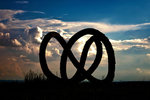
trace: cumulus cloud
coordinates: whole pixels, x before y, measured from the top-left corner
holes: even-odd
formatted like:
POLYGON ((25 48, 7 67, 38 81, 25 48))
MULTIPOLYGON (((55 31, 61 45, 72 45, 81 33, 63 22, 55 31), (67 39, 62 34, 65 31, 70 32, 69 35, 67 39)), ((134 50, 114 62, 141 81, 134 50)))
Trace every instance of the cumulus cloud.
POLYGON ((9 47, 18 46, 22 46, 21 42, 15 38, 13 39, 10 35, 10 33, 0 33, 0 45, 3 46, 11 46, 9 47))
MULTIPOLYGON (((31 33, 34 33, 30 35, 34 35, 33 36, 36 41, 37 42, 41 43, 42 39, 41 39, 43 35, 42 29, 39 27, 37 27, 31 31, 31 33), (33 31, 34 32, 32 32, 32 31, 33 31)), ((30 31, 28 32, 30 33, 30 31)))
POLYGON ((10 38, 10 33, 2 33, 1 31, 0 36, 0 45, 5 46, 10 46, 12 44, 10 38))
POLYGON ((125 50, 129 49, 133 47, 139 47, 147 49, 150 49, 150 43, 149 39, 150 37, 142 39, 137 39, 123 40, 111 40, 113 39, 109 40, 112 42, 113 46, 116 51, 125 50))
POLYGON ((136 71, 140 73, 142 73, 143 72, 141 68, 136 68, 136 71))
POLYGON ((41 38, 43 34, 42 31, 43 30, 39 27, 32 28, 30 27, 28 28, 26 28, 22 36, 23 37, 18 38, 18 40, 16 39, 12 40, 14 41, 12 42, 18 46, 21 46, 15 49, 19 50, 20 52, 22 51, 26 53, 31 57, 32 54, 32 57, 36 57, 37 59, 39 52, 39 48, 41 40, 42 42, 41 38))
MULTIPOLYGON (((136 54, 145 54, 150 52, 150 45, 149 36, 148 38, 138 39, 122 40, 114 40, 110 39, 110 43, 111 42, 113 47, 115 51, 115 52, 120 51, 125 53, 136 54)), ((85 43, 88 39, 87 37, 83 37, 79 39, 80 40, 76 42, 78 43, 76 43, 74 51, 76 51, 77 54, 81 54, 82 51, 85 44, 85 43)), ((96 53, 96 48, 95 44, 92 44, 89 50, 88 55, 89 56, 93 57, 96 53)), ((107 54, 104 46, 103 44, 103 57, 106 58, 107 58, 107 54)), ((148 54, 147 55, 148 57, 148 54)))
POLYGON ((5 26, 7 25, 5 25, 2 23, 0 23, 0 30, 8 28, 5 26))
POLYGON ((21 46, 22 45, 17 39, 13 39, 12 42, 13 44, 17 46, 21 46))
POLYGON ((46 56, 48 57, 52 57, 53 53, 51 51, 47 51, 46 49, 46 56))
MULTIPOLYGON (((1 33, 1 41, 4 40, 5 40, 5 42, 11 42, 17 46, 21 46, 23 47, 19 50, 23 50, 23 48, 26 52, 32 54, 30 53, 34 52, 34 54, 38 54, 38 49, 40 42, 41 44, 43 34, 52 31, 56 31, 67 40, 69 40, 70 37, 80 30, 86 28, 95 28, 105 33, 122 31, 135 30, 139 29, 144 26, 146 25, 150 25, 150 23, 135 24, 129 25, 118 25, 105 23, 99 22, 65 22, 60 20, 52 19, 42 19, 38 18, 40 19, 25 20, 21 20, 17 19, 13 20, 7 22, 7 27, 10 29, 10 30, 17 29, 25 29, 24 32, 21 33, 21 38, 19 33, 17 38, 9 38, 11 34, 7 34, 1 33), (7 37, 7 41, 6 40, 7 37)), ((147 38, 143 38, 145 39, 140 39, 120 40, 109 40, 112 42, 113 46, 116 51, 126 50, 134 46, 141 47, 150 48, 149 43, 149 39, 147 38)), ((25 12, 21 10, 1 10, 0 15, 5 15, 0 17, 1 20, 8 19, 12 19, 14 14, 21 13, 25 12)), ((82 45, 86 42, 87 38, 88 37, 83 37, 85 38, 79 39, 79 40, 75 47, 76 47, 74 51, 76 51, 76 53, 81 53, 82 49, 84 45, 82 45)), ((52 49, 48 52, 49 56, 51 56, 55 54, 60 55, 60 47, 54 47, 59 44, 57 43, 53 43, 52 49)), ((96 49, 94 45, 92 45, 89 52, 89 55, 95 54, 96 49)), ((6 27, 2 22, 0 25, 1 28, 5 29, 6 27)))
POLYGON ((10 33, 2 33, 1 31, 0 36, 0 38, 10 38, 10 33))
MULTIPOLYGON (((32 44, 33 42, 36 43, 41 43, 42 39, 41 40, 42 35, 47 33, 51 31, 55 31, 59 33, 60 33, 61 37, 62 35, 66 41, 68 41, 70 37, 80 30, 86 28, 92 27, 97 29, 105 33, 116 32, 120 31, 137 30, 146 25, 150 25, 150 23, 137 24, 127 25, 115 25, 106 23, 98 22, 65 22, 60 20, 52 19, 42 19, 38 18, 40 19, 25 20, 21 20, 17 19, 7 23, 9 23, 7 26, 11 29, 22 29, 26 27, 29 27, 25 29, 26 38, 25 41, 29 40, 28 41, 28 43, 25 43, 24 49, 29 53, 31 53, 33 50, 32 46, 33 47, 38 45, 32 44), (31 44, 31 40, 32 42, 31 44), (34 27, 36 28, 33 28, 34 27), (30 41, 30 44, 29 42, 30 41)), ((112 43, 115 50, 115 51, 128 50, 128 49, 133 47, 133 46, 149 48, 148 41, 148 39, 144 38, 146 39, 139 39, 121 40, 111 40, 112 43)), ((84 45, 83 45, 86 41, 88 39, 80 39, 78 43, 77 42, 74 50, 73 50, 76 54, 77 55, 81 55, 78 53, 81 53, 84 45), (80 40, 84 40, 85 41, 80 41, 80 40)), ((61 49, 60 51, 60 47, 57 48, 57 51, 55 46, 59 44, 57 43, 53 43, 53 45, 51 45, 51 49, 52 48, 47 55, 49 55, 49 57, 56 55, 54 54, 60 55, 61 49)), ((93 45, 92 45, 89 52, 89 56, 91 55, 95 55, 96 51, 96 47, 93 45)), ((37 50, 39 49, 35 50, 33 51, 35 52, 39 51, 37 50)))
POLYGON ((24 34, 26 34, 28 39, 27 40, 39 43, 41 43, 42 40, 41 39, 43 35, 42 29, 41 28, 37 26, 38 27, 33 28, 29 28, 25 30, 26 33, 24 34))
MULTIPOLYGON (((150 23, 137 24, 133 25, 114 25, 105 23, 97 22, 65 22, 60 20, 50 19, 40 19, 24 20, 14 19, 16 20, 9 21, 7 25, 8 28, 9 26, 9 29, 25 29, 21 38, 22 39, 18 38, 14 41, 13 39, 13 43, 20 45, 20 47, 22 43, 22 48, 19 50, 25 50, 27 53, 32 54, 38 54, 39 48, 39 44, 41 43, 43 34, 45 33, 45 34, 51 31, 55 31, 59 33, 60 33, 60 35, 64 37, 66 41, 68 41, 70 37, 80 30, 81 29, 91 27, 95 28, 105 33, 120 31, 136 30, 139 29, 145 25, 150 25, 150 23)), ((150 48, 148 38, 143 38, 145 39, 139 39, 121 40, 109 40, 112 42, 114 50, 116 51, 127 50, 135 46, 138 47, 150 48)), ((57 47, 58 43, 50 43, 48 44, 52 44, 50 50, 48 50, 47 56, 51 57, 54 56, 59 55, 60 57, 60 53, 62 49, 59 49, 62 47, 57 47)), ((86 42, 89 37, 85 37, 81 39, 75 45, 76 48, 72 51, 74 51, 76 55, 81 55, 78 53, 81 53, 85 42, 86 42)), ((93 45, 92 45, 89 51, 88 55, 90 56, 95 55, 96 51, 96 47, 93 45)))
MULTIPOLYGON (((115 25, 106 23, 96 22, 65 22, 60 20, 50 19, 38 19, 26 20, 22 20, 16 19, 18 20, 11 21, 8 26, 11 28, 23 28, 27 26, 33 27, 37 27, 36 30, 34 29, 30 29, 30 28, 26 31, 28 31, 28 34, 32 33, 32 34, 31 38, 36 42, 40 43, 41 42, 42 32, 46 34, 47 33, 51 31, 55 31, 59 33, 60 33, 61 37, 62 35, 66 41, 68 41, 70 37, 80 30, 86 28, 92 27, 97 29, 105 33, 116 32, 120 31, 137 30, 146 25, 150 25, 150 23, 137 24, 129 25, 115 25), (37 26, 39 25, 43 30, 41 31, 37 26)), ((135 46, 137 47, 141 47, 148 48, 150 47, 148 44, 148 40, 146 38, 144 39, 139 39, 121 40, 111 40, 112 43, 115 50, 116 51, 127 50, 135 46)), ((88 39, 80 39, 78 43, 76 43, 75 50, 72 51, 74 51, 76 55, 81 55, 78 53, 81 53, 84 45, 83 45, 86 41, 88 39), (80 41, 80 40, 84 40, 85 41, 80 41)), ((93 45, 92 45, 89 52, 89 56, 91 55, 95 55, 96 47, 93 45)), ((53 55, 55 54, 58 54, 59 56, 58 50, 56 51, 54 49, 50 51, 56 52, 55 53, 48 53, 53 55)), ((53 48, 55 48, 56 45, 54 43, 52 47, 53 48)), ((27 50, 29 51, 29 47, 27 50)), ((58 43, 56 43, 57 44, 58 46, 58 43)), ((61 48, 57 48, 59 49, 61 48)))
MULTIPOLYGON (((22 40, 26 43, 22 43, 20 44, 24 44, 22 48, 28 53, 30 53, 34 52, 34 54, 38 54, 39 47, 40 46, 35 43, 41 43, 43 34, 45 33, 45 34, 51 31, 55 31, 59 33, 60 33, 61 37, 62 35, 67 42, 71 36, 81 29, 91 27, 95 28, 101 31, 106 33, 111 32, 122 31, 135 30, 139 29, 145 25, 149 25, 150 23, 137 24, 133 25, 113 25, 104 23, 88 22, 65 22, 60 20, 50 19, 37 19, 27 20, 23 20, 15 19, 17 20, 10 21, 8 25, 9 29, 22 29, 26 27, 25 31, 24 32, 23 39, 17 41, 22 41, 22 40)), ((143 38, 145 39, 139 39, 121 40, 109 40, 112 42, 114 50, 116 51, 127 50, 135 46, 138 47, 150 48, 149 43, 149 39, 147 38, 143 38)), ((78 43, 74 44, 77 46, 75 46, 76 48, 72 51, 74 51, 76 55, 81 55, 78 53, 81 53, 83 48, 84 44, 89 37, 85 37, 81 39, 79 39, 78 43)), ((53 56, 60 55, 61 50, 60 47, 54 47, 58 45, 58 43, 53 43, 51 46, 52 49, 48 51, 48 52, 47 56, 51 57, 53 56)), ((91 47, 88 55, 90 56, 95 55, 96 51, 96 48, 93 44, 91 47)))
MULTIPOLYGON (((33 28, 29 27, 24 29, 26 30, 24 32, 23 30, 21 34, 17 34, 14 36, 13 34, 7 33, 2 33, 1 31, 0 36, 0 45, 3 46, 8 47, 12 47, 15 51, 16 52, 21 55, 26 54, 29 58, 30 60, 30 55, 32 55, 32 59, 31 59, 32 61, 34 56, 35 57, 37 58, 39 53, 39 47, 42 40, 41 38, 43 34, 42 29, 39 27, 37 27, 33 28), (16 48, 13 48, 14 47, 16 48), (22 53, 24 54, 21 54, 22 53)), ((21 58, 24 58, 22 55, 21 58)), ((37 61, 36 59, 35 61, 37 61)))
POLYGON ((146 56, 150 57, 150 54, 146 54, 146 56))
MULTIPOLYGON (((150 25, 150 23, 135 24, 127 25, 122 25, 112 24, 101 22, 66 22, 61 20, 51 19, 44 19, 40 18, 36 19, 26 20, 15 19, 14 16, 16 14, 25 12, 26 11, 18 10, 9 10, 5 9, 7 10, 0 10, 0 21, 5 20, 9 20, 5 23, 0 22, 0 30, 2 30, 0 33, 0 50, 4 49, 5 48, 11 48, 12 52, 15 53, 15 57, 13 56, 9 57, 9 59, 6 59, 14 63, 20 59, 27 63, 28 62, 39 62, 38 56, 39 54, 39 50, 40 44, 42 40, 43 35, 44 35, 51 31, 55 31, 59 33, 66 41, 67 42, 71 36, 82 29, 87 28, 94 28, 99 30, 107 34, 108 33, 118 32, 122 31, 137 30, 141 29, 143 26, 150 25)), ((130 39, 122 40, 114 40, 110 39, 111 42, 115 51, 114 52, 134 49, 133 51, 135 52, 135 49, 142 50, 140 52, 144 49, 150 50, 150 37, 145 38, 130 39)), ((54 39, 52 39, 48 44, 46 52, 46 56, 51 59, 51 61, 56 58, 61 56, 63 49, 58 42, 54 39)), ((85 43, 89 38, 89 36, 84 36, 77 41, 71 49, 74 54, 77 58, 78 59, 79 58, 85 43)), ((95 56, 96 52, 96 47, 94 43, 90 48, 88 55, 88 59, 92 58, 95 56)), ((103 53, 103 57, 107 58, 106 50, 104 48, 103 53)), ((134 70, 136 69, 137 72, 144 71, 145 70, 136 67, 134 70)), ((17 73, 17 70, 21 75, 22 68, 21 70, 17 67, 15 72, 17 73)), ((125 61, 122 65, 129 63, 129 61, 125 61)), ((150 52, 146 52, 145 55, 149 56, 150 52)), ((136 58, 133 57, 134 58, 130 59, 133 64, 132 60, 136 58)), ((12 64, 8 64, 9 67, 12 64)), ((21 65, 16 65, 16 66, 20 66, 21 65)), ((5 69, 0 68, 3 70, 5 69)), ((36 12, 39 13, 41 12, 36 12)))
POLYGON ((21 54, 20 57, 21 58, 25 58, 26 56, 21 54))

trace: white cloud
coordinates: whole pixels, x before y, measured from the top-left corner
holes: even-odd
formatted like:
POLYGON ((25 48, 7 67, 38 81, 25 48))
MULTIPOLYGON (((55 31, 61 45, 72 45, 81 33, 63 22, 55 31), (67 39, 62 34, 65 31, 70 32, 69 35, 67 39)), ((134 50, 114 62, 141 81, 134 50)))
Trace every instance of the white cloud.
MULTIPOLYGON (((13 24, 16 20, 17 23, 17 19, 14 17, 14 15, 24 13, 29 13, 27 12, 33 13, 46 14, 44 12, 40 11, 31 11, 17 10, 4 9, 0 9, 0 21, 6 20, 10 20, 8 21, 8 25, 12 22, 10 21, 14 21, 13 24)), ((22 3, 25 2, 24 3, 28 1, 26 1, 17 1, 21 3, 22 2, 22 3)), ((28 20, 24 20, 22 21, 26 22, 28 20)), ((22 20, 20 20, 20 24, 21 22, 22 20)), ((32 21, 32 20, 31 19, 31 21, 32 21)), ((12 27, 13 27, 13 26, 12 25, 12 27)))
POLYGON ((55 48, 54 47, 55 52, 59 55, 61 56, 59 49, 55 48))
POLYGON ((18 46, 22 46, 22 45, 17 39, 13 39, 12 42, 14 45, 18 46))
POLYGON ((18 35, 14 37, 8 33, 0 33, 0 45, 5 46, 15 47, 14 50, 15 48, 18 52, 20 51, 22 52, 23 51, 28 54, 33 54, 35 57, 35 55, 38 56, 39 51, 39 47, 42 40, 41 39, 41 38, 43 34, 42 29, 40 27, 30 28, 30 27, 26 29, 24 33, 23 31, 22 34, 18 34, 18 35))
POLYGON ((0 29, 6 29, 7 28, 6 25, 5 25, 2 23, 0 23, 0 29))
POLYGON ((12 17, 16 14, 25 12, 22 10, 15 10, 3 9, 4 10, 0 10, 0 21, 8 19, 11 20, 15 17, 12 17))
POLYGON ((39 27, 37 27, 36 30, 35 36, 35 40, 37 40, 37 42, 41 43, 42 41, 42 39, 41 39, 43 35, 42 29, 39 27))
MULTIPOLYGON (((7 22, 5 26, 7 26, 10 30, 13 29, 25 29, 25 31, 21 33, 21 36, 17 36, 19 37, 12 40, 16 45, 21 46, 21 45, 23 46, 18 49, 23 50, 29 54, 33 54, 38 55, 39 49, 39 44, 40 44, 42 40, 41 37, 43 36, 43 32, 46 33, 50 32, 51 31, 55 31, 59 33, 60 33, 61 37, 62 35, 67 42, 71 36, 82 29, 87 28, 94 28, 99 30, 105 33, 115 32, 124 31, 141 29, 142 27, 146 25, 150 25, 150 23, 135 24, 127 25, 122 25, 112 24, 100 22, 67 22, 59 20, 53 19, 47 19, 37 18, 39 19, 23 20, 15 19, 7 22)), ((115 50, 116 51, 126 50, 134 46, 139 47, 143 47, 147 49, 150 48, 148 38, 143 38, 145 39, 140 39, 120 40, 110 40, 112 43, 113 47, 115 50)), ((49 43, 49 45, 51 48, 52 49, 47 51, 49 51, 48 55, 50 56, 57 55, 61 56, 60 55, 62 49, 59 48, 62 48, 58 46, 59 42, 58 44, 55 40, 53 43, 49 43)), ((77 55, 81 55, 78 53, 81 53, 83 48, 84 44, 88 38, 88 37, 85 36, 84 38, 80 39, 79 40, 75 45, 75 47, 73 50, 76 54, 77 55)), ((18 10, 2 10, 4 14, 8 15, 5 19, 12 19, 14 14, 21 13, 22 13, 26 11, 18 10)), ((96 53, 96 47, 93 45, 92 45, 89 51, 89 56, 97 54, 96 53)), ((0 35, 4 35, 4 33, 0 33, 0 35)), ((1 20, 4 20, 3 16, 2 19, 0 16, 1 20)), ((1 26, 3 26, 2 23, 1 26)), ((9 37, 11 36, 9 35, 8 35, 9 37)), ((5 36, 6 38, 6 33, 5 36)), ((1 15, 1 11, 0 13, 1 15)))
POLYGON ((41 43, 42 39, 41 41, 41 38, 43 35, 42 29, 41 28, 37 26, 38 27, 26 29, 26 33, 25 34, 29 35, 27 36, 29 39, 29 40, 34 42, 41 43))
POLYGON ((10 34, 8 33, 4 33, 0 32, 0 45, 3 46, 11 46, 12 44, 11 40, 10 39, 10 34))
MULTIPOLYGON (((39 62, 38 58, 39 54, 39 49, 42 38, 41 40, 42 35, 51 31, 55 31, 59 33, 60 33, 61 37, 62 35, 67 42, 71 36, 82 29, 87 28, 94 28, 99 30, 105 33, 116 32, 123 31, 136 30, 140 29, 144 26, 146 25, 150 25, 150 23, 135 24, 127 25, 121 25, 113 24, 98 22, 67 22, 59 20, 51 19, 46 19, 38 18, 40 19, 22 20, 16 19, 15 20, 14 15, 20 13, 27 12, 29 11, 15 10, 0 10, 0 21, 8 19, 7 23, 0 23, 0 29, 5 29, 5 32, 0 32, 0 50, 4 49, 7 46, 12 46, 12 52, 15 48, 16 52, 13 52, 17 54, 19 58, 13 57, 8 60, 10 60, 14 62, 19 59, 25 59, 26 63, 35 60, 39 62), (9 32, 11 33, 6 33, 7 29, 12 30, 23 30, 21 31, 20 31, 16 34, 9 32)), ((143 47, 146 49, 150 49, 150 37, 146 38, 140 39, 120 40, 110 40, 112 44, 115 51, 127 50, 135 46, 138 47, 143 47)), ((51 58, 49 59, 54 59, 61 56, 61 51, 62 53, 63 49, 55 39, 52 39, 48 44, 48 46, 49 50, 46 50, 46 56, 51 58)), ((80 53, 82 52, 85 42, 90 38, 87 36, 81 38, 75 43, 73 49, 72 47, 72 51, 77 58, 77 59, 80 58, 80 53)), ((92 44, 89 51, 89 55, 88 59, 93 59, 96 53, 96 46, 92 44)), ((150 72, 140 68, 135 68, 134 71, 136 71, 140 73, 145 73, 150 74, 150 72)), ((126 58, 127 60, 122 60, 126 62, 125 63, 119 62, 121 65, 127 64, 133 61, 136 57, 133 57, 132 59, 126 58)), ((103 58, 107 58, 106 50, 104 48, 103 57, 103 58)), ((104 59, 104 66, 107 65, 107 60, 104 59)), ((31 11, 31 12, 36 13, 43 13, 41 12, 35 11, 31 11)), ((149 53, 145 54, 149 57, 150 55, 149 53)), ((9 65, 12 66, 11 62, 9 65)), ((127 55, 122 55, 125 56, 127 55)))
POLYGON ((46 56, 48 57, 52 57, 52 53, 53 54, 51 51, 47 51, 46 49, 46 56))
POLYGON ((139 26, 141 25, 117 25, 113 24, 115 25, 100 22, 65 22, 69 25, 67 26, 70 26, 70 28, 76 28, 74 29, 80 28, 78 29, 87 28, 95 28, 101 31, 102 32, 106 33, 111 32, 123 31, 134 30, 139 29, 139 26))
POLYGON ((111 43, 112 43, 113 47, 116 51, 125 50, 126 50, 132 47, 141 47, 146 49, 150 49, 150 44, 149 37, 147 38, 141 39, 137 39, 123 40, 114 40, 110 39, 111 43))
POLYGON ((69 30, 69 33, 76 32, 77 32, 82 29, 87 28, 94 28, 100 30, 100 31, 105 33, 114 32, 124 31, 133 30, 137 30, 146 25, 150 25, 150 23, 135 24, 127 25, 123 25, 111 24, 100 22, 65 22, 60 20, 52 19, 42 19, 38 18, 40 19, 24 20, 15 20, 9 23, 9 27, 12 28, 23 28, 27 26, 35 27, 37 26, 41 27, 44 31, 45 32, 54 31, 52 30, 56 31, 60 31, 60 32, 65 30, 69 30))
POLYGON ((27 56, 24 55, 20 55, 20 58, 25 58, 27 56))
POLYGON ((45 12, 39 11, 25 11, 28 12, 41 14, 45 14, 45 12))
POLYGON ((18 60, 14 57, 10 57, 9 59, 8 57, 8 60, 16 62, 18 60))
MULTIPOLYGON (((37 49, 37 44, 33 44, 35 43, 41 43, 42 39, 40 38, 43 36, 43 32, 56 31, 62 36, 63 36, 65 40, 69 40, 70 37, 80 29, 76 30, 75 29, 79 27, 82 28, 89 25, 95 27, 100 27, 97 29, 101 30, 100 28, 102 27, 103 29, 102 30, 106 32, 122 31, 136 29, 140 28, 143 25, 149 25, 149 23, 140 24, 134 25, 113 25, 101 23, 82 22, 64 22, 60 20, 56 20, 40 19, 35 19, 31 20, 17 20, 11 21, 9 27, 14 28, 23 28, 27 27, 25 31, 26 37, 28 38, 24 39, 26 42, 24 47, 23 47, 26 52, 30 54, 32 53, 37 54, 38 54, 39 46, 39 44, 37 49), (40 26, 37 26, 38 25, 40 26), (103 27, 104 26, 106 27, 103 27), (36 28, 33 28, 34 27, 36 28), (41 27, 43 28, 40 28, 41 27)), ((115 50, 116 51, 126 50, 134 46, 141 47, 150 48, 149 43, 147 38, 143 38, 145 39, 140 39, 122 40, 110 40, 112 43, 113 47, 115 50)), ((72 51, 74 51, 79 54, 77 54, 78 56, 82 51, 83 45, 86 41, 88 39, 82 39, 84 38, 80 39, 79 40, 79 41, 75 47, 77 47, 72 51), (81 40, 83 41, 80 41, 81 40)), ((58 47, 56 51, 55 47, 56 48, 55 46, 59 44, 57 43, 53 43, 53 45, 51 45, 52 50, 50 54, 49 52, 49 56, 51 56, 55 54, 60 55, 60 47, 58 47)), ((96 53, 96 49, 94 45, 92 45, 89 52, 89 56, 95 55, 96 53)), ((88 37, 83 37, 86 38, 88 37)), ((104 56, 106 56, 105 54, 104 56)))
POLYGON ((141 68, 136 68, 136 71, 140 73, 142 73, 143 72, 141 68))
POLYGON ((15 1, 15 3, 20 4, 28 4, 30 2, 28 1, 15 1))
POLYGON ((10 38, 10 33, 4 33, 0 32, 0 39, 5 38, 10 38))
POLYGON ((146 56, 150 57, 150 54, 146 54, 146 56))

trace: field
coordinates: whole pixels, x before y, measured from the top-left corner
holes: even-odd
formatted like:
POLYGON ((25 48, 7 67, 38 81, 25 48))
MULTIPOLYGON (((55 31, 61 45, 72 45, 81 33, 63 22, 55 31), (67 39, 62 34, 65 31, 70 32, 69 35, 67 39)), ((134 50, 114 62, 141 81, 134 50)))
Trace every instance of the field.
POLYGON ((2 100, 104 100, 108 99, 115 100, 117 99, 122 100, 133 99, 133 100, 137 98, 143 100, 144 100, 150 97, 150 82, 143 82, 145 81, 139 82, 113 82, 112 84, 106 85, 94 84, 86 82, 81 83, 77 84, 67 84, 57 83, 53 83, 49 81, 40 81, 34 82, 36 81, 30 82, 19 82, 15 81, 17 82, 0 82, 0 88, 1 92, 0 97, 4 99, 0 99, 2 100))

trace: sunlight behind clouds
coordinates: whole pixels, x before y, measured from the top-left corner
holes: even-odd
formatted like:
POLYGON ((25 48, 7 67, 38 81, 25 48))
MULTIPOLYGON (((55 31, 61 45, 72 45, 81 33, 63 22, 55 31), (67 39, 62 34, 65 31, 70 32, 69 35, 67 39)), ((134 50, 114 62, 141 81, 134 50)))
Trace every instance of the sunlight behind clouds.
MULTIPOLYGON (((33 69, 31 68, 41 71, 38 57, 39 55, 39 48, 43 38, 45 34, 54 31, 58 33, 64 38, 67 43, 71 37, 76 33, 81 30, 85 28, 94 28, 104 33, 109 39, 113 46, 116 55, 117 63, 117 67, 120 72, 124 75, 126 75, 122 73, 124 73, 128 70, 132 69, 130 65, 134 68, 130 71, 137 71, 143 70, 143 74, 147 74, 150 72, 145 70, 149 65, 149 61, 143 58, 147 57, 147 59, 149 59, 150 49, 150 37, 139 38, 121 39, 120 38, 116 39, 117 40, 110 38, 108 34, 114 34, 114 32, 118 32, 117 34, 121 33, 122 34, 127 34, 124 32, 132 31, 136 36, 136 32, 142 29, 149 29, 146 27, 149 27, 150 23, 132 24, 125 24, 127 25, 119 24, 113 24, 102 22, 75 21, 66 21, 55 19, 42 18, 30 19, 25 19, 23 20, 15 18, 15 14, 20 14, 26 12, 22 10, 10 10, 6 9, 4 10, 0 10, 0 16, 0 30, 0 50, 5 54, 7 55, 6 57, 3 55, 4 58, 8 57, 9 53, 10 58, 9 60, 13 61, 13 64, 17 67, 13 67, 19 70, 19 71, 17 75, 23 78, 23 74, 20 74, 24 68, 18 68, 18 66, 22 66, 20 64, 20 63, 17 65, 18 58, 21 63, 25 64, 30 63, 30 68, 27 69, 33 69), (139 70, 137 65, 145 66, 139 70), (38 66, 38 68, 35 67, 38 66), (122 59, 124 60, 119 60, 122 59), (140 60, 143 59, 145 60, 140 60)), ((53 40, 50 40, 47 47, 46 56, 47 57, 49 61, 48 63, 53 67, 51 62, 55 62, 56 65, 58 65, 63 49, 56 39, 51 39, 53 40)), ((78 39, 75 43, 71 49, 76 59, 80 59, 83 48, 86 42, 91 36, 92 35, 87 35, 78 39)), ((88 52, 87 63, 86 68, 88 68, 93 60, 94 60, 96 53, 96 48, 97 50, 95 43, 93 42, 88 52)), ((107 67, 107 59, 108 59, 106 50, 104 45, 102 43, 103 52, 103 56, 101 64, 103 70, 107 70, 103 67, 107 67)), ((2 61, 1 64, 6 64, 6 68, 8 68, 12 64, 9 62, 8 64, 4 61, 2 61)), ((10 69, 10 73, 17 72, 17 70, 10 69)), ((9 69, 7 69, 1 68, 3 72, 5 72, 9 69)), ((8 75, 9 73, 3 73, 3 75, 8 75)), ((96 75, 100 75, 97 71, 96 75)), ((69 68, 69 70, 73 69, 74 68, 69 68)), ((72 75, 71 71, 69 75, 72 75)), ((135 72, 134 75, 138 74, 135 72)), ((129 73, 130 75, 133 73, 129 73)), ((55 68, 52 69, 55 70, 55 68)), ((117 80, 119 76, 118 75, 117 80)), ((71 63, 70 61, 69 64, 71 63)))

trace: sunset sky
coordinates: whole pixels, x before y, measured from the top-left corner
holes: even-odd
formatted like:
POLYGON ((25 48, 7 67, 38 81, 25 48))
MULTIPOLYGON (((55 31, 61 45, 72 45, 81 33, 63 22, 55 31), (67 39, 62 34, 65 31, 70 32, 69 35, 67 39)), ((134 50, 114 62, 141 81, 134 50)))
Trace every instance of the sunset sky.
MULTIPOLYGON (((59 33, 66 41, 77 32, 83 29, 88 28, 94 28, 104 33, 109 39, 113 46, 115 52, 116 62, 116 72, 115 76, 114 81, 150 81, 150 0, 28 0, 24 1, 10 0, 1 0, 0 3, 0 80, 22 80, 27 72, 31 70, 37 73, 42 73, 39 61, 39 47, 44 35, 51 31, 55 31, 59 33)), ((61 56, 63 49, 59 43, 53 38, 49 43, 47 49, 46 57, 49 68, 52 72, 60 77, 59 65, 61 56)), ((102 79, 107 73, 107 56, 104 45, 103 47, 103 57, 101 62, 99 66, 93 74, 97 78, 102 79)), ((80 58, 81 54, 84 44, 90 36, 85 36, 81 38, 72 46, 72 51, 78 61, 80 58)), ((88 56, 86 63, 85 69, 89 68, 95 58, 96 50, 95 44, 93 43, 89 51, 88 56)), ((68 58, 67 69, 69 79, 73 74, 77 71, 68 58)))

